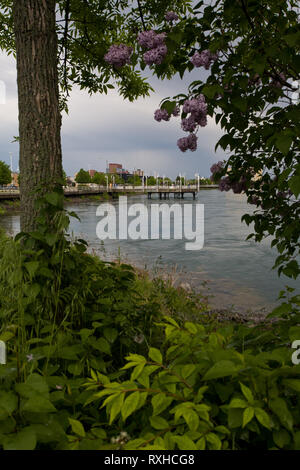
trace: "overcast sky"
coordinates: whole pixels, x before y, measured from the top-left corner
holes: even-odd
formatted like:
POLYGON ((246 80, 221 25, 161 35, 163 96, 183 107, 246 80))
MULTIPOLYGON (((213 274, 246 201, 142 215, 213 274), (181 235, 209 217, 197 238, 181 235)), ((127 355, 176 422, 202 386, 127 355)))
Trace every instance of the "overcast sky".
MULTIPOLYGON (((91 96, 75 87, 71 94, 69 104, 69 116, 64 114, 62 130, 63 165, 67 175, 71 176, 81 168, 105 171, 106 161, 120 163, 127 169, 141 168, 149 175, 156 173, 174 178, 180 173, 190 177, 199 172, 201 176, 210 176, 209 168, 216 161, 225 158, 224 151, 213 152, 215 144, 222 133, 213 120, 209 118, 207 127, 201 128, 198 134, 198 149, 194 152, 181 153, 176 144, 177 139, 186 135, 180 128, 180 118, 173 118, 168 122, 157 123, 152 116, 164 97, 186 91, 188 84, 202 72, 197 68, 192 74, 187 75, 182 82, 179 78, 162 82, 153 77, 150 82, 156 91, 148 98, 131 103, 118 96, 117 91, 111 90, 108 95, 95 95, 91 96)), ((18 143, 12 143, 13 137, 18 135, 18 122, 16 72, 15 60, 0 52, 0 79, 6 86, 6 104, 0 104, 1 125, 0 138, 0 159, 9 164, 11 151, 13 158, 13 168, 17 171, 19 154, 18 143)))

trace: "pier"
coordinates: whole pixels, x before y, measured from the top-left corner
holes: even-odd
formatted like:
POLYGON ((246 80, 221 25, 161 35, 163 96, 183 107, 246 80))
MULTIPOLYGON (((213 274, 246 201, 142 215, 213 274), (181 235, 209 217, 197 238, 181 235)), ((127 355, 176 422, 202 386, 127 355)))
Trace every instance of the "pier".
MULTIPOLYGON (((92 195, 100 195, 107 194, 112 197, 117 197, 121 194, 147 194, 148 199, 152 199, 153 195, 157 194, 159 199, 169 199, 171 194, 174 198, 183 199, 186 194, 191 194, 195 200, 197 193, 201 190, 217 189, 219 185, 202 185, 199 189, 197 185, 185 186, 154 186, 150 187, 142 186, 118 185, 114 187, 110 186, 103 186, 93 185, 95 186, 69 187, 64 188, 64 193, 65 197, 76 197, 92 195)), ((11 200, 20 198, 20 191, 17 189, 0 189, 0 200, 11 200)))

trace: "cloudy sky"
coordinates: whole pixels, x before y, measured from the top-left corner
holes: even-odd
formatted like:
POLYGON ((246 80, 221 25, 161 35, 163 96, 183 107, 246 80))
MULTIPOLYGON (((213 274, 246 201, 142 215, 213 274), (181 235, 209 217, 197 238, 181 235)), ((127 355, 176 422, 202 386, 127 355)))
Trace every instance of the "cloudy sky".
MULTIPOLYGON (((187 134, 180 129, 180 118, 174 118, 169 122, 155 122, 153 115, 162 98, 186 91, 187 85, 201 73, 198 69, 181 81, 178 77, 164 83, 153 77, 150 82, 156 91, 148 98, 131 103, 118 96, 117 91, 113 90, 107 95, 95 95, 91 96, 75 87, 69 101, 69 115, 64 115, 62 131, 63 163, 66 173, 71 176, 81 168, 105 171, 106 161, 120 163, 127 169, 141 168, 149 175, 156 173, 174 178, 180 173, 192 178, 196 172, 202 176, 210 176, 209 168, 214 162, 224 158, 224 153, 220 150, 215 154, 214 145, 222 134, 213 119, 209 119, 207 127, 200 129, 198 136, 198 151, 182 153, 176 145, 177 139, 187 134)), ((15 60, 0 52, 0 117, 1 121, 0 140, 0 159, 8 163, 12 152, 14 170, 18 169, 18 143, 12 143, 13 137, 18 135, 18 122, 16 72, 15 60), (4 105, 1 91, 4 82, 6 90, 6 99, 4 105)))

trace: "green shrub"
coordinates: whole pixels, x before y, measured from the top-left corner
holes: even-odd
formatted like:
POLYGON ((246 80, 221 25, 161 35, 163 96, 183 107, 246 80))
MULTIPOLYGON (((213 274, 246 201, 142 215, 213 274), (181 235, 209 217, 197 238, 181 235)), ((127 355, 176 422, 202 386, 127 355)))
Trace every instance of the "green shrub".
MULTIPOLYGON (((89 401, 106 408, 110 427, 116 422, 116 428, 127 432, 132 437, 126 444, 114 443, 112 448, 157 450, 164 449, 200 450, 205 449, 300 449, 300 365, 291 364, 292 351, 288 344, 272 349, 272 340, 267 349, 261 347, 261 336, 276 338, 278 332, 244 327, 226 326, 215 331, 210 327, 188 322, 182 327, 173 319, 167 318, 161 326, 165 329, 166 349, 162 352, 155 348, 149 348, 148 357, 134 354, 129 355, 123 370, 132 370, 129 380, 119 382, 111 380, 99 373, 94 373, 86 386, 88 390, 97 390, 89 401)), ((291 342, 300 333, 300 327, 293 326, 286 332, 291 342)))

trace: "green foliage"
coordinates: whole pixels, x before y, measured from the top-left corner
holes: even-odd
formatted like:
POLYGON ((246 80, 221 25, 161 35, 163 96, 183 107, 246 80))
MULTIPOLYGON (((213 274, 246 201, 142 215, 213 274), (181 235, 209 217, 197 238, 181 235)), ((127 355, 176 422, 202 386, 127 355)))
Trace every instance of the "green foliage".
POLYGON ((93 177, 91 181, 93 183, 100 185, 106 185, 106 181, 105 174, 103 173, 96 172, 93 177))
POLYGON ((0 185, 5 185, 11 183, 11 179, 12 180, 10 168, 5 162, 1 161, 0 162, 0 185))
POLYGON ((128 183, 131 185, 137 186, 141 186, 142 182, 141 183, 141 179, 138 175, 134 175, 128 179, 128 183))
POLYGON ((91 178, 89 172, 84 170, 85 169, 80 169, 76 176, 75 181, 78 183, 89 183, 91 182, 91 178))
MULTIPOLYGON (((132 438, 120 447, 126 449, 161 450, 201 450, 242 449, 246 450, 299 449, 299 436, 300 366, 291 364, 291 348, 284 342, 284 338, 291 342, 293 335, 293 327, 283 329, 280 323, 271 329, 227 326, 220 326, 187 322, 182 325, 169 317, 159 325, 165 329, 165 344, 163 349, 149 348, 147 356, 132 354, 127 356, 127 364, 122 368, 131 374, 122 381, 116 381, 94 372, 86 385, 87 390, 96 390, 92 398, 87 399, 87 404, 98 403, 101 409, 106 408, 109 424, 126 431, 132 438)), ((110 448, 120 448, 118 444, 110 448)))
POLYGON ((131 266, 119 263, 108 263, 87 253, 86 241, 80 240, 71 241, 66 234, 70 215, 63 208, 62 193, 54 192, 41 197, 38 202, 41 208, 38 227, 35 232, 19 234, 14 241, 1 234, 0 243, 0 340, 7 343, 7 365, 0 365, 0 449, 98 449, 107 442, 108 430, 103 430, 100 424, 106 421, 105 410, 99 411, 93 404, 87 409, 82 406, 94 394, 82 388, 92 370, 99 370, 113 379, 123 375, 124 356, 130 353, 145 354, 149 344, 159 348, 163 340, 160 327, 155 324, 163 314, 181 315, 185 312, 204 310, 206 305, 159 279, 154 283, 144 274, 138 274, 131 266))

